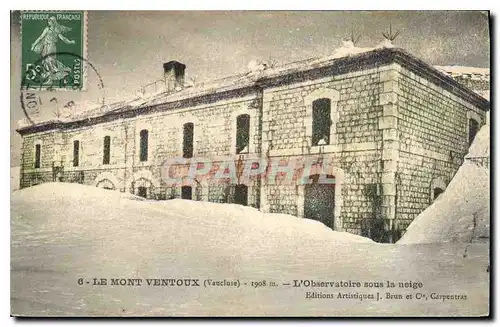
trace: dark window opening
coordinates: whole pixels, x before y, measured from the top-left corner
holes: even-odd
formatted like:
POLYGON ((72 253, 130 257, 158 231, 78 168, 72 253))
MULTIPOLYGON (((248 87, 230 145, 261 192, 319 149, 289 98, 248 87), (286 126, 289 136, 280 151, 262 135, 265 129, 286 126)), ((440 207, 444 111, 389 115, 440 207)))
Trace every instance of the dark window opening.
POLYGON ((185 123, 183 127, 183 157, 186 158, 192 158, 193 156, 193 144, 194 128, 194 124, 192 123, 185 123))
MULTIPOLYGON (((334 228, 334 218, 335 196, 335 184, 325 183, 321 183, 320 175, 310 176, 310 182, 304 186, 304 217, 307 218, 319 221, 326 225, 327 227, 334 228)), ((334 178, 334 176, 329 175, 325 176, 330 179, 334 178)))
POLYGON ((470 120, 469 118, 469 146, 471 145, 479 129, 479 124, 477 120, 471 118, 470 120))
POLYGON ((223 203, 228 203, 232 202, 230 201, 233 188, 229 185, 226 185, 223 190, 223 192, 216 201, 216 202, 223 203))
POLYGON ((329 144, 330 140, 330 133, 331 119, 330 115, 331 109, 331 103, 330 99, 324 98, 313 101, 313 112, 312 135, 312 146, 320 145, 324 145, 329 144))
POLYGON ((138 188, 138 196, 145 198, 147 198, 147 188, 143 186, 139 187, 138 188))
POLYGON ((250 122, 250 116, 246 114, 237 117, 236 144, 236 153, 249 153, 249 140, 250 132, 249 134, 250 122))
POLYGON ((110 136, 106 136, 104 137, 103 156, 103 164, 109 164, 110 162, 110 140, 111 142, 110 136))
POLYGON ((443 193, 444 191, 443 189, 439 188, 434 188, 433 193, 433 200, 437 199, 439 195, 443 193))
POLYGON ((256 201, 255 203, 255 207, 256 209, 260 209, 260 198, 258 195, 255 200, 256 201))
POLYGON ((181 189, 181 198, 183 199, 187 199, 191 200, 192 198, 192 187, 190 186, 183 186, 181 189))
POLYGON ((40 144, 36 144, 35 147, 35 159, 34 168, 40 168, 41 160, 41 146, 40 144))
POLYGON ((248 188, 246 185, 242 184, 239 184, 235 186, 234 199, 234 203, 246 206, 248 205, 248 188))
POLYGON ((145 129, 140 131, 140 161, 143 162, 148 160, 148 134, 149 134, 148 130, 145 129))
POLYGON ((79 166, 79 158, 80 142, 77 140, 76 139, 73 143, 73 166, 75 167, 79 166))

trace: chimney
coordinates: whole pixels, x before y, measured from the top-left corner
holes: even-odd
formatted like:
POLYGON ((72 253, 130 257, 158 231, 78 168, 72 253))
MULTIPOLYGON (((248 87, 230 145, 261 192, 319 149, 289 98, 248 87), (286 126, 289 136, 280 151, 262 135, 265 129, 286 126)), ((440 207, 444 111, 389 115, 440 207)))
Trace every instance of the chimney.
POLYGON ((184 86, 184 74, 186 65, 176 61, 171 61, 163 64, 164 76, 167 92, 174 92, 175 90, 184 86))

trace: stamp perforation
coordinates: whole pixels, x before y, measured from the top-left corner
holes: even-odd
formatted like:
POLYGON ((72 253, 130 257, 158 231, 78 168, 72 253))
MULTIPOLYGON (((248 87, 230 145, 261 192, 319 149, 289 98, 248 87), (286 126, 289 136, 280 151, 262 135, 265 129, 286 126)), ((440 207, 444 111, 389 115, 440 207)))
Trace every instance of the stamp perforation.
POLYGON ((33 76, 39 73, 38 79, 44 78, 37 82, 28 81, 32 86, 42 90, 72 91, 76 90, 81 91, 87 91, 87 82, 88 76, 86 60, 88 56, 88 16, 87 11, 67 10, 31 10, 27 11, 20 11, 20 34, 22 71, 23 73, 22 88, 27 81, 27 68, 28 60, 25 55, 26 40, 23 39, 27 31, 25 14, 48 14, 43 18, 34 18, 33 21, 42 21, 47 20, 47 24, 39 35, 37 39, 33 42, 31 51, 40 53, 43 65, 34 66, 33 76), (76 74, 73 66, 73 71, 67 66, 57 59, 57 43, 61 41, 67 44, 75 44, 77 38, 80 45, 79 50, 75 55, 84 59, 80 61, 79 78, 73 80, 72 86, 65 78, 61 83, 62 78, 70 75, 70 72, 76 74), (58 16, 63 13, 79 13, 79 19, 73 19, 79 21, 80 26, 78 30, 74 30, 74 27, 68 27, 59 23, 58 20, 62 20, 66 24, 71 24, 71 19, 58 16), (66 33, 72 33, 72 40, 65 37, 66 33), (76 31, 78 35, 74 35, 76 31))

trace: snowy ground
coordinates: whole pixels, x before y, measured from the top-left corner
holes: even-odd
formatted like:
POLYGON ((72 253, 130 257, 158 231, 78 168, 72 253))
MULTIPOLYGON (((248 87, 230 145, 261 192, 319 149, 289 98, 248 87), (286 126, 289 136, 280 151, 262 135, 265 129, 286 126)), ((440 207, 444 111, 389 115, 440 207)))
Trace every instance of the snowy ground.
POLYGON ((74 184, 44 184, 14 192, 11 201, 11 314, 93 316, 123 315, 176 316, 190 315, 271 316, 353 316, 415 315, 420 316, 483 315, 488 313, 488 246, 484 244, 416 244, 410 245, 378 244, 358 236, 332 231, 317 222, 285 215, 264 215, 254 209, 242 206, 175 200, 158 202, 143 200, 132 195, 74 184), (132 286, 92 286, 92 278, 185 278, 240 281, 240 288, 224 287, 176 287, 132 286), (379 294, 384 298, 388 290, 394 294, 410 295, 425 294, 467 294, 467 300, 413 300, 306 299, 306 292, 379 294), (292 283, 296 279, 322 281, 399 282, 423 282, 423 288, 350 287, 352 288, 294 287, 282 283, 292 283), (251 281, 277 282, 277 287, 251 287, 251 281), (79 277, 91 283, 78 285, 79 277))

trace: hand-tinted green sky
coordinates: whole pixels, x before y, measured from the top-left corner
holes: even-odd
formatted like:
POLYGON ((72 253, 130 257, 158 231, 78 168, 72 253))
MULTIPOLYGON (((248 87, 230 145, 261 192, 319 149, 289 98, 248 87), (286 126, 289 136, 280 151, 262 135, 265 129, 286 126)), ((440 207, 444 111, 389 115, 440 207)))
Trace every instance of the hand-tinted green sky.
MULTIPOLYGON (((478 12, 446 12, 442 11, 382 12, 364 11, 346 12, 304 11, 202 12, 196 11, 152 12, 88 12, 88 59, 97 69, 103 80, 107 102, 117 101, 124 97, 129 97, 140 87, 162 77, 162 62, 177 60, 187 65, 186 75, 202 81, 239 73, 246 71, 249 61, 272 59, 280 64, 303 59, 331 54, 353 30, 361 35, 358 47, 373 47, 383 40, 381 33, 392 24, 393 29, 402 31, 394 43, 416 56, 435 65, 458 65, 482 67, 490 67, 488 15, 478 12)), ((11 108, 11 128, 16 128, 16 121, 22 118, 19 102, 19 82, 18 55, 20 51, 18 14, 13 14, 11 52, 12 57, 11 108)), ((96 86, 96 76, 90 71, 88 91, 78 95, 72 94, 60 95, 61 101, 72 100, 76 102, 95 103, 102 94, 96 86)), ((19 137, 13 130, 12 137, 12 165, 17 165, 19 156, 19 137)))

